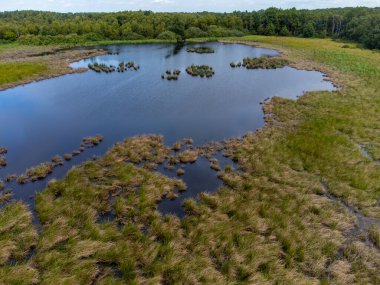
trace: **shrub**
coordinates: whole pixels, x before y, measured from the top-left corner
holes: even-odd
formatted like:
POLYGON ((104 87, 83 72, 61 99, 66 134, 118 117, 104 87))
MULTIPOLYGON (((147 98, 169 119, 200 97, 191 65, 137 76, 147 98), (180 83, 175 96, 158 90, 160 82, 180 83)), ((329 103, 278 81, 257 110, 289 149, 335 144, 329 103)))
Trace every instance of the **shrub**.
POLYGON ((208 33, 204 31, 197 27, 191 27, 186 30, 185 31, 185 38, 189 39, 190 38, 198 38, 207 37, 208 35, 208 33))
POLYGON ((174 32, 170 31, 165 31, 161 33, 157 36, 157 39, 166 40, 175 40, 177 39, 177 35, 174 32))

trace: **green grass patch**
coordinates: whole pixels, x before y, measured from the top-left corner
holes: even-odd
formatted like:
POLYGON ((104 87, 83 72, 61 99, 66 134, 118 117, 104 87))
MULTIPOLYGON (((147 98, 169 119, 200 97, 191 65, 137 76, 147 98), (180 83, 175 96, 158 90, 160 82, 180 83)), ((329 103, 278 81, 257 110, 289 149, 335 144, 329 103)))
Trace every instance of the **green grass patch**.
POLYGON ((6 84, 13 83, 27 79, 35 75, 40 75, 48 71, 48 66, 42 63, 37 63, 31 62, 29 63, 24 62, 20 63, 0 63, 0 86, 6 84))

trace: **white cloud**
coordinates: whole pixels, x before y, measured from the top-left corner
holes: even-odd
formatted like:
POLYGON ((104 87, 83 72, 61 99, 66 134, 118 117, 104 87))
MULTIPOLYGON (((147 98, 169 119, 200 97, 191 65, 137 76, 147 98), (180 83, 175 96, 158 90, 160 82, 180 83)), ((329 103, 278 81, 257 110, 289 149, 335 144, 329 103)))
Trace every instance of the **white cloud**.
POLYGON ((152 0, 153 4, 165 5, 169 5, 175 3, 174 1, 170 0, 153 0, 153 2, 152 0))

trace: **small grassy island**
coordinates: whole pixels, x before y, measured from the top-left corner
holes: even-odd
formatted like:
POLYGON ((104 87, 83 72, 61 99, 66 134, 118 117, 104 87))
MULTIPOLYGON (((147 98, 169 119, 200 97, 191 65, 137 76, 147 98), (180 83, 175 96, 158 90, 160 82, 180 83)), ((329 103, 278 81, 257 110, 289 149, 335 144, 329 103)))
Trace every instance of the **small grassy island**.
POLYGON ((211 78, 215 73, 212 67, 211 67, 207 65, 191 65, 191 66, 186 68, 186 72, 190 75, 195 77, 196 76, 211 78))
POLYGON ((181 71, 177 69, 174 69, 172 72, 169 68, 166 72, 166 78, 164 73, 163 75, 162 73, 161 77, 162 79, 166 79, 165 78, 170 81, 173 80, 178 80, 179 77, 181 73, 181 71))
POLYGON ((265 57, 251 58, 247 57, 243 59, 243 63, 239 62, 231 62, 230 65, 233 68, 240 67, 244 67, 248 69, 272 69, 281 68, 289 64, 289 61, 285 59, 277 57, 265 57))
POLYGON ((134 70, 136 71, 140 69, 140 66, 136 64, 132 61, 126 63, 123 61, 119 63, 118 67, 117 67, 110 65, 102 64, 104 63, 98 64, 100 63, 89 64, 88 67, 89 69, 94 71, 98 73, 102 73, 102 72, 106 73, 119 72, 124 72, 128 70, 134 70))
POLYGON ((187 47, 187 52, 193 53, 204 54, 209 53, 213 53, 215 52, 214 49, 213 49, 209 47, 189 47, 188 49, 187 47))

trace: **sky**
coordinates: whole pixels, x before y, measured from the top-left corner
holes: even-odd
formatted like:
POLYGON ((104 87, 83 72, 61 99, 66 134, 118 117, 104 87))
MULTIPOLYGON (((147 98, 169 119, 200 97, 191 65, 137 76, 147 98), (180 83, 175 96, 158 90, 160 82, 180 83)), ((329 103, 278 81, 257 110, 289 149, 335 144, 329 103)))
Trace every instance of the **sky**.
POLYGON ((278 0, 202 0, 110 0, 0 0, 0 11, 27 10, 38 10, 62 12, 104 12, 134 10, 150 10, 160 12, 192 12, 201 11, 224 12, 229 12, 237 10, 248 11, 264 9, 270 7, 308 9, 339 7, 354 7, 359 6, 376 7, 380 7, 380 0, 278 0))

